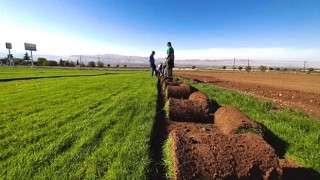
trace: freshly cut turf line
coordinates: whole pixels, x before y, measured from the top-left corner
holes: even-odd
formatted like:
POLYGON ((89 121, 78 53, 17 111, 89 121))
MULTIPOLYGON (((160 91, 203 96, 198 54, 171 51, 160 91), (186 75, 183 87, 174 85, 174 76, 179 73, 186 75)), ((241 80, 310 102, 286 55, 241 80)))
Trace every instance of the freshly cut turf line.
POLYGON ((164 158, 164 162, 167 169, 166 177, 169 179, 173 179, 174 177, 174 171, 173 162, 174 160, 172 150, 173 152, 172 147, 173 140, 169 135, 169 137, 166 141, 163 147, 164 158))
POLYGON ((111 76, 74 77, 51 79, 23 80, 6 82, 0 82, 0 99, 5 101, 0 101, 0 130, 0 179, 80 179, 144 179, 148 178, 149 156, 149 144, 152 128, 155 118, 157 93, 156 80, 149 77, 147 72, 132 72, 128 74, 118 73, 111 76))
POLYGON ((167 132, 167 120, 165 116, 165 111, 163 110, 164 104, 164 96, 161 85, 160 78, 158 81, 157 87, 158 91, 157 102, 157 108, 156 119, 152 129, 152 135, 150 141, 150 151, 149 156, 151 160, 151 162, 149 166, 149 175, 148 179, 157 179, 159 180, 166 179, 166 171, 165 166, 163 162, 163 151, 162 147, 168 135, 167 132))
POLYGON ((253 128, 248 128, 244 129, 237 129, 235 132, 235 134, 239 134, 252 133, 256 134, 260 136, 264 136, 264 132, 259 129, 253 128))
POLYGON ((289 144, 285 155, 288 156, 299 163, 307 167, 310 167, 320 172, 320 137, 319 133, 320 125, 320 121, 305 114, 288 108, 277 110, 276 111, 272 109, 273 105, 270 101, 265 101, 239 93, 210 85, 200 84, 192 84, 193 86, 206 93, 209 97, 214 99, 221 105, 230 105, 239 109, 247 115, 251 119, 256 122, 263 124, 277 136, 289 144))

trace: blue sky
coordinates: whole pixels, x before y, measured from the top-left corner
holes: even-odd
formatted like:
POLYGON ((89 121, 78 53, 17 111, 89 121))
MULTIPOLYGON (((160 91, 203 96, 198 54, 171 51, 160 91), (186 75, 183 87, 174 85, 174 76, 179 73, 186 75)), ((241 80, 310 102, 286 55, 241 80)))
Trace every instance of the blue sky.
POLYGON ((23 42, 38 44, 36 53, 43 54, 69 55, 74 54, 103 54, 107 53, 129 55, 148 56, 152 50, 156 50, 156 56, 165 57, 166 43, 171 41, 176 51, 176 58, 181 59, 191 59, 196 58, 203 59, 240 58, 287 60, 320 60, 320 0, 314 0, 169 0, 100 0, 63 0, 1 0, 0 15, 0 56, 7 52, 4 43, 11 42, 13 46, 13 52, 24 52, 23 42))

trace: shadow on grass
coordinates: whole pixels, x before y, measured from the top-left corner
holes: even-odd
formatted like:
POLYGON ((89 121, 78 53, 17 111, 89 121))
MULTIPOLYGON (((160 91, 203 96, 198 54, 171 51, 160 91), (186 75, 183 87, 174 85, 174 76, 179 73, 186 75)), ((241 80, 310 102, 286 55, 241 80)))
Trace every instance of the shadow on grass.
POLYGON ((297 167, 283 167, 282 170, 282 178, 280 179, 287 180, 300 180, 304 179, 309 180, 319 180, 320 178, 320 173, 317 171, 311 168, 297 167))
MULTIPOLYGON (((282 175, 281 179, 287 180, 314 179, 320 179, 320 173, 317 171, 311 168, 301 167, 296 167, 284 166, 286 167, 282 167, 282 175)), ((269 144, 275 149, 276 153, 280 158, 284 158, 286 151, 289 146, 289 143, 283 140, 276 135, 262 124, 260 123, 256 123, 258 124, 264 128, 264 133, 263 137, 265 141, 269 144)))
POLYGON ((166 170, 165 165, 163 161, 163 150, 162 148, 168 135, 167 132, 167 124, 165 116, 166 116, 164 109, 165 102, 164 100, 164 96, 162 92, 162 88, 161 85, 160 80, 159 78, 157 86, 158 92, 157 102, 156 113, 155 122, 153 126, 151 138, 150 143, 150 149, 149 156, 151 160, 149 167, 148 178, 149 179, 156 179, 165 180, 166 178, 166 170))
POLYGON ((276 153, 279 157, 283 158, 285 154, 287 149, 289 146, 288 142, 285 141, 276 135, 264 125, 256 122, 259 125, 264 129, 263 138, 263 139, 275 149, 276 153))

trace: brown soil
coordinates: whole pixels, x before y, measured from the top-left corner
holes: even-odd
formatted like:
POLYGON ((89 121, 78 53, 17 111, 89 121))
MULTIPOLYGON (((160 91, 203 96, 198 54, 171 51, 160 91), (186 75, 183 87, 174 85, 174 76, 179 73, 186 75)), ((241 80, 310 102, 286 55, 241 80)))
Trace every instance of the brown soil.
MULTIPOLYGON (((175 173, 175 179, 279 179, 296 179, 296 177, 306 177, 312 179, 311 170, 300 167, 290 160, 283 160, 279 161, 277 154, 273 147, 266 142, 263 138, 255 134, 250 133, 240 134, 227 134, 220 130, 222 128, 211 123, 178 122, 172 121, 166 118, 163 111, 164 103, 168 100, 163 96, 162 85, 159 83, 158 87, 159 91, 157 113, 156 124, 155 122, 153 137, 151 141, 151 154, 152 162, 150 166, 151 170, 149 179, 164 179, 164 175, 163 162, 161 162, 162 154, 162 146, 169 133, 173 140, 173 149, 175 173)), ((211 109, 218 109, 219 105, 213 100, 209 100, 211 109)), ((176 99, 180 101, 196 102, 198 98, 191 100, 176 99)), ((228 117, 237 117, 234 112, 229 112, 228 117)), ((179 113, 183 106, 176 106, 176 111, 179 113)), ((230 127, 234 127, 231 123, 236 121, 230 121, 230 127)), ((197 116, 192 120, 197 122, 197 116)), ((248 124, 246 120, 241 123, 248 124)))
POLYGON ((202 92, 198 91, 197 92, 193 92, 189 97, 188 99, 190 100, 200 102, 198 103, 203 104, 203 106, 208 106, 209 102, 209 97, 202 92))
POLYGON ((271 100, 281 107, 286 106, 301 110, 317 118, 320 118, 320 74, 306 74, 272 73, 257 73, 235 72, 211 72, 189 71, 175 71, 175 75, 180 77, 193 79, 199 82, 203 82, 222 87, 235 90, 244 93, 261 98, 271 100))
POLYGON ((173 97, 171 98, 183 99, 181 98, 186 99, 187 99, 191 93, 191 89, 189 85, 184 83, 183 83, 178 86, 167 86, 166 91, 166 97, 168 98, 173 97))
POLYGON ((171 82, 170 81, 166 81, 164 84, 164 89, 168 86, 179 86, 180 84, 180 82, 179 81, 175 81, 171 82))
POLYGON ((225 134, 232 134, 236 133, 237 130, 255 129, 260 131, 261 132, 263 131, 261 126, 260 126, 252 121, 244 114, 238 109, 235 108, 230 106, 223 106, 225 107, 220 107, 214 114, 214 124, 219 130, 225 134))
POLYGON ((169 102, 168 109, 168 114, 171 121, 175 121, 194 122, 208 122, 209 120, 209 112, 210 110, 208 104, 206 106, 204 102, 202 103, 201 103, 197 101, 188 100, 184 99, 179 99, 171 98, 167 101, 169 102))
POLYGON ((279 169, 278 160, 273 148, 264 141, 260 136, 253 134, 231 135, 226 135, 222 133, 216 128, 211 125, 192 124, 191 123, 178 126, 172 131, 171 136, 174 141, 175 170, 176 179, 243 179, 247 178, 252 179, 273 179, 278 177, 281 172, 279 169))

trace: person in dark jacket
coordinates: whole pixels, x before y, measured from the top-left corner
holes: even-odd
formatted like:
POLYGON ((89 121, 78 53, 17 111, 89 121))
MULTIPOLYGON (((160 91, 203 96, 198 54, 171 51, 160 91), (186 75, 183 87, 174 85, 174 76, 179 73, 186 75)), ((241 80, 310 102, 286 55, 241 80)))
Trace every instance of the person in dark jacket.
POLYGON ((158 72, 157 74, 157 71, 155 63, 154 54, 155 56, 155 51, 152 51, 152 52, 149 59, 150 64, 151 68, 151 74, 152 78, 154 74, 155 75, 157 76, 158 72))

